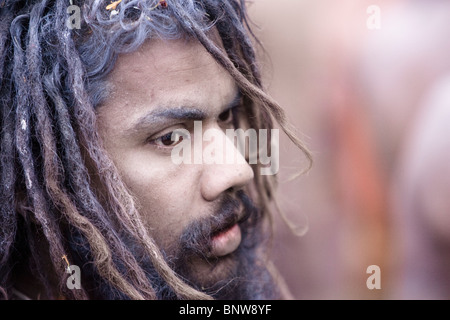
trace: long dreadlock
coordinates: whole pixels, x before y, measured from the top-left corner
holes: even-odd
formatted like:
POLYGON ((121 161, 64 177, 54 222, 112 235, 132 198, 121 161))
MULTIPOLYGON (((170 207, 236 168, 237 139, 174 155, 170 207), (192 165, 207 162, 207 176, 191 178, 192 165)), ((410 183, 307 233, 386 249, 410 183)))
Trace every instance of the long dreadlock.
MULTIPOLYGON (((249 125, 253 128, 271 128, 273 118, 298 147, 309 157, 309 153, 289 126, 282 108, 264 92, 248 25, 244 0, 192 0, 148 1, 124 0, 113 10, 107 10, 107 1, 94 0, 78 1, 82 13, 80 30, 67 27, 69 2, 47 0, 37 1, 22 0, 0 2, 0 152, 0 294, 6 298, 11 294, 15 260, 20 256, 23 260, 27 255, 49 298, 57 298, 60 294, 69 299, 86 299, 96 295, 87 289, 71 290, 64 285, 68 276, 63 256, 82 265, 89 265, 93 277, 100 284, 115 292, 115 296, 108 298, 160 299, 155 279, 149 278, 125 243, 131 239, 140 245, 160 278, 180 299, 209 299, 209 296, 190 287, 170 268, 152 237, 147 233, 136 209, 134 200, 121 180, 116 169, 104 150, 97 132, 95 109, 105 98, 105 78, 112 69, 119 54, 134 51, 147 39, 157 37, 168 39, 187 37, 196 38, 216 60, 232 75, 245 98, 249 125), (207 34, 214 26, 222 40, 225 51, 217 46, 207 34), (43 261, 42 246, 51 262, 50 266, 43 261), (48 275, 54 274, 59 286, 55 288, 48 275), (104 190, 101 194, 96 188, 104 190)), ((266 216, 273 196, 274 177, 255 175, 255 185, 258 192, 258 203, 266 216)))

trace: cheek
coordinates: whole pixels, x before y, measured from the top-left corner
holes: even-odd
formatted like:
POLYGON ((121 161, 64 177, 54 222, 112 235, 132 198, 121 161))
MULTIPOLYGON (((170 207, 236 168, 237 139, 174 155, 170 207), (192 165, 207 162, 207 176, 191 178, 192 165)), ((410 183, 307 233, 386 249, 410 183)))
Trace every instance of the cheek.
POLYGON ((200 194, 196 188, 200 173, 196 171, 194 166, 179 166, 172 163, 169 159, 162 157, 140 156, 130 156, 121 159, 120 164, 117 165, 125 183, 137 200, 139 211, 145 224, 151 235, 161 247, 166 248, 176 242, 183 229, 196 217, 196 212, 200 211, 194 205, 200 194))

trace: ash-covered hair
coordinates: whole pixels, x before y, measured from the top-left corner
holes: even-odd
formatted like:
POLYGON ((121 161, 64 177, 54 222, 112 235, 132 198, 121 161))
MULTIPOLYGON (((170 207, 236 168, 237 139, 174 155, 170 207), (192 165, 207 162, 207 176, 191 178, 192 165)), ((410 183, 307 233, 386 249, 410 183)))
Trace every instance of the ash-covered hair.
MULTIPOLYGON (((48 298, 86 299, 92 297, 87 289, 69 290, 66 285, 67 278, 65 257, 70 261, 90 268, 94 280, 116 292, 116 298, 143 299, 156 299, 160 281, 149 278, 126 243, 133 241, 139 245, 160 278, 181 299, 205 299, 209 296, 190 287, 171 269, 141 220, 132 196, 122 181, 114 165, 102 147, 96 124, 96 108, 105 98, 105 81, 119 54, 135 51, 148 39, 156 38, 169 39, 184 37, 196 39, 234 78, 244 97, 248 125, 253 128, 272 128, 273 118, 297 146, 309 157, 307 150, 289 127, 283 110, 263 91, 251 32, 248 24, 244 0, 129 0, 117 1, 115 9, 109 7, 110 1, 0 0, 0 7, 0 241, 0 297, 10 297, 14 279, 14 269, 18 260, 26 261, 44 287, 48 298), (72 24, 70 5, 80 7, 80 28, 72 24), (209 32, 213 27, 220 35, 225 51, 212 40, 209 32), (50 279, 58 279, 59 286, 55 288, 50 279)), ((258 203, 263 215, 268 215, 268 205, 273 197, 274 177, 256 175, 254 182, 258 203)))

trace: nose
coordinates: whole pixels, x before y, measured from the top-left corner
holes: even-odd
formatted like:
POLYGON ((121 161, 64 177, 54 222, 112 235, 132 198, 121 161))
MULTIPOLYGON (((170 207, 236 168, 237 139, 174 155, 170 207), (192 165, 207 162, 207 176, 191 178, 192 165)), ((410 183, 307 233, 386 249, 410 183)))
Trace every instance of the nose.
POLYGON ((201 192, 204 199, 208 201, 212 201, 218 198, 224 191, 231 190, 238 190, 245 186, 255 177, 252 169, 243 156, 238 150, 233 141, 232 141, 226 136, 222 130, 216 130, 214 136, 214 140, 203 146, 204 148, 204 156, 214 149, 211 144, 217 143, 217 139, 223 142, 222 146, 223 154, 216 158, 214 163, 203 163, 201 179, 201 192), (230 155, 234 155, 234 157, 230 157, 230 155))

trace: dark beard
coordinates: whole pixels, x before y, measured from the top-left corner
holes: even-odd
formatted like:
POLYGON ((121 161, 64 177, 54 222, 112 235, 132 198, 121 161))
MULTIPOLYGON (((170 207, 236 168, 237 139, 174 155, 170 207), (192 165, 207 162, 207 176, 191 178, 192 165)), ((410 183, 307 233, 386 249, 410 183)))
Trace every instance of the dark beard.
POLYGON ((278 293, 272 277, 268 271, 266 265, 261 256, 261 250, 264 246, 265 241, 260 212, 255 206, 249 197, 242 191, 238 191, 234 197, 225 196, 214 215, 191 223, 185 230, 180 238, 179 246, 173 259, 170 259, 173 269, 193 287, 210 295, 216 299, 224 300, 229 299, 274 299, 278 297, 278 293), (234 252, 224 257, 209 257, 208 254, 211 250, 211 237, 221 231, 230 227, 236 223, 240 225, 242 236, 241 244, 234 252), (192 264, 192 260, 201 259, 208 263, 212 271, 221 264, 227 263, 226 274, 219 280, 212 281, 205 280, 206 275, 197 275, 192 264), (242 209, 243 215, 238 214, 242 209))
MULTIPOLYGON (((247 300, 278 299, 280 296, 273 278, 269 271, 261 254, 265 241, 260 211, 254 205, 250 198, 243 192, 237 192, 235 197, 225 196, 215 213, 210 217, 193 222, 185 229, 176 248, 169 249, 170 254, 162 250, 163 255, 173 270, 191 286, 210 295, 215 299, 224 300, 247 300), (211 238, 214 234, 238 222, 241 229, 242 239, 240 245, 233 253, 221 258, 214 258, 208 257, 208 253, 211 249, 211 238), (213 268, 227 262, 230 266, 223 277, 210 283, 199 281, 202 275, 196 275, 192 267, 192 259, 203 259, 213 268), (238 215, 240 209, 243 209, 244 214, 238 215)), ((79 265, 85 265, 82 269, 82 283, 93 299, 129 299, 99 276, 92 264, 75 261, 79 265)), ((171 300, 178 299, 177 295, 169 285, 159 275, 147 257, 142 253, 142 249, 135 241, 127 240, 129 249, 141 264, 157 294, 157 299, 171 300)), ((83 240, 79 233, 75 240, 73 233, 71 244, 77 243, 76 250, 79 256, 90 257, 90 251, 87 246, 80 246, 83 240)), ((128 270, 120 270, 124 275, 128 270)))

